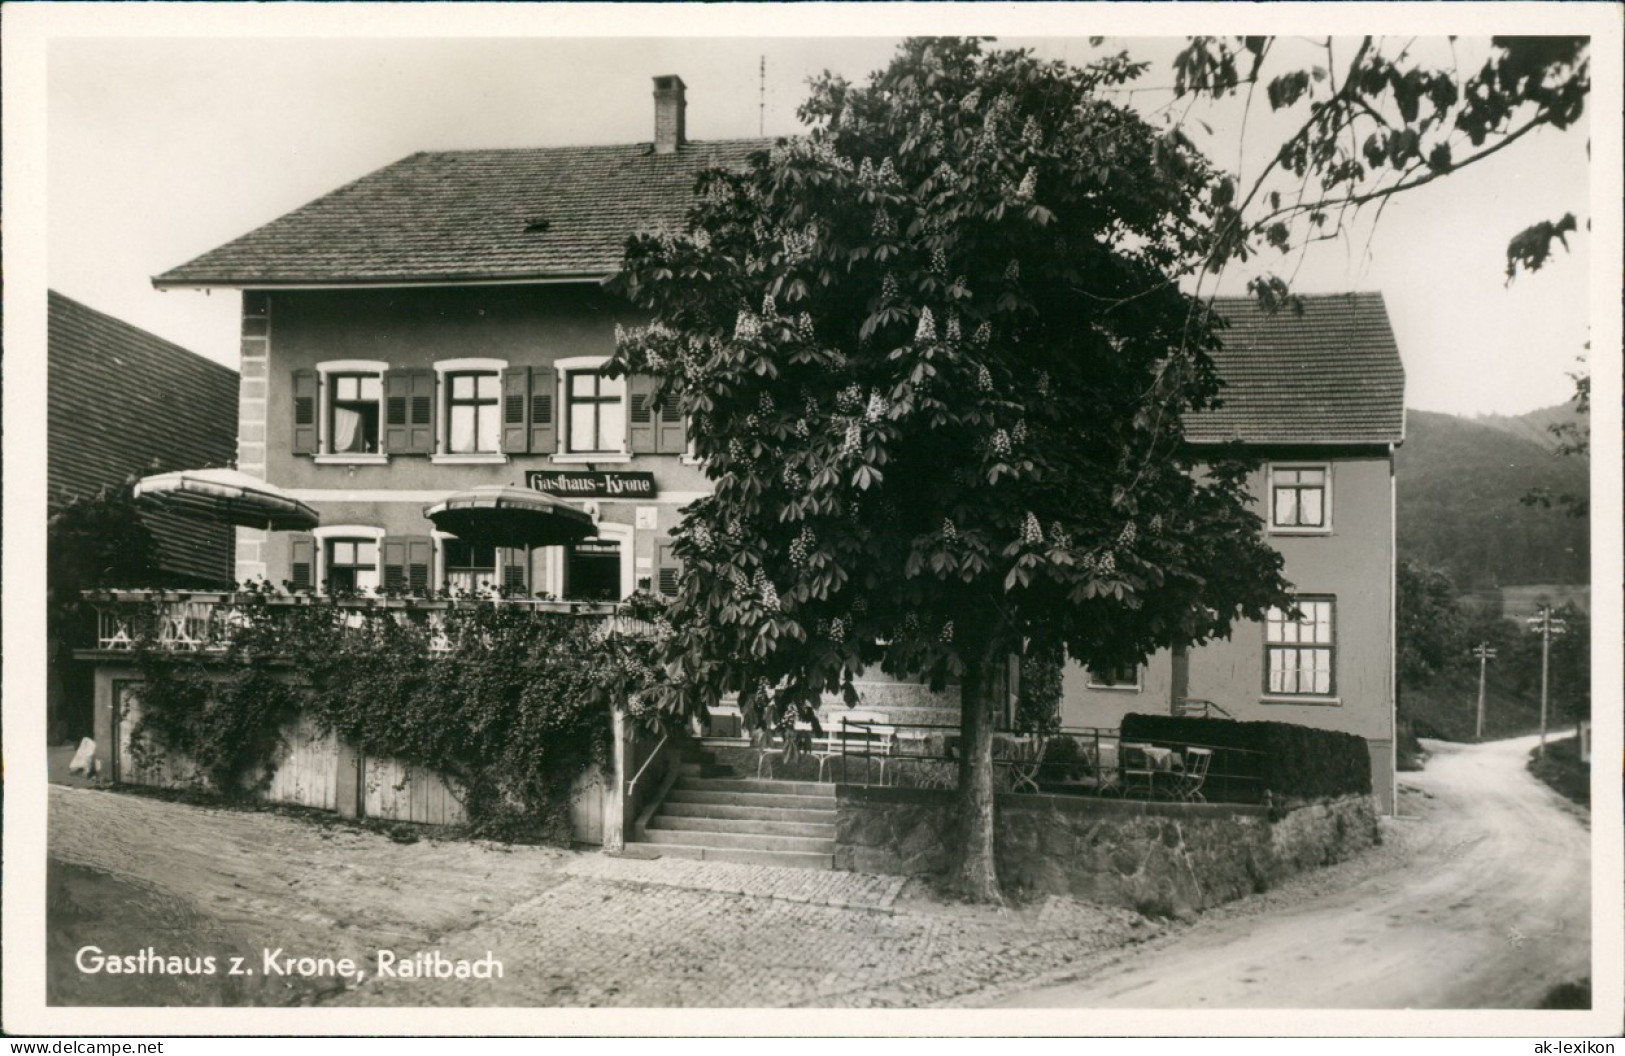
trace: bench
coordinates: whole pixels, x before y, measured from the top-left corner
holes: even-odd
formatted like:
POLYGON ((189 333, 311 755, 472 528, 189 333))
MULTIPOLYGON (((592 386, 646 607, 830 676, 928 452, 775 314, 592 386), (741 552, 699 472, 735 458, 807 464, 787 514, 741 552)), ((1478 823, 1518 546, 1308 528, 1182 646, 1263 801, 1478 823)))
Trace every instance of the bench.
POLYGON ((880 780, 884 785, 886 762, 893 752, 896 739, 896 728, 888 723, 886 715, 869 712, 846 711, 831 716, 822 736, 812 738, 811 755, 819 760, 819 775, 818 780, 822 781, 826 764, 832 760, 843 757, 859 758, 879 760, 880 780))

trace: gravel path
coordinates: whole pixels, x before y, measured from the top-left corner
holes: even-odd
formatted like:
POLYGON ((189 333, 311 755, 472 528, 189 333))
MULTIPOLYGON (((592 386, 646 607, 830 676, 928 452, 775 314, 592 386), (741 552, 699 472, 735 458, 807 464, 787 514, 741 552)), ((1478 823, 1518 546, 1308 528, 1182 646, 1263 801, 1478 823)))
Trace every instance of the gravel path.
POLYGON ((1277 891, 1205 914, 1196 924, 1135 953, 1091 962, 1074 980, 981 995, 979 1003, 1005 1007, 1272 1008, 1533 1008, 1554 985, 1590 976, 1590 841, 1584 814, 1528 774, 1525 765, 1533 737, 1470 746, 1426 741, 1432 756, 1423 772, 1402 774, 1401 810, 1413 818, 1384 824, 1384 846, 1340 866, 1296 878, 1277 891))

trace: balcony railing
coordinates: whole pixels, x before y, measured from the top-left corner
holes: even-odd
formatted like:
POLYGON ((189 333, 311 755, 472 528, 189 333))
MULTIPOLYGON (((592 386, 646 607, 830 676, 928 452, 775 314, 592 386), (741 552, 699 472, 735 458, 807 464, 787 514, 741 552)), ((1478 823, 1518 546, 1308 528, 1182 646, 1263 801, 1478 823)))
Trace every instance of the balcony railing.
POLYGON ((447 616, 453 610, 483 605, 542 614, 555 614, 603 623, 611 633, 632 636, 653 634, 654 625, 617 604, 602 602, 573 602, 531 598, 439 599, 396 597, 338 597, 131 590, 85 592, 97 612, 96 650, 117 652, 133 650, 143 638, 161 649, 180 651, 224 651, 234 630, 246 622, 248 608, 292 610, 313 605, 330 605, 347 615, 352 625, 359 626, 374 612, 405 620, 422 621, 430 631, 430 652, 450 651, 452 644, 445 631, 447 616))

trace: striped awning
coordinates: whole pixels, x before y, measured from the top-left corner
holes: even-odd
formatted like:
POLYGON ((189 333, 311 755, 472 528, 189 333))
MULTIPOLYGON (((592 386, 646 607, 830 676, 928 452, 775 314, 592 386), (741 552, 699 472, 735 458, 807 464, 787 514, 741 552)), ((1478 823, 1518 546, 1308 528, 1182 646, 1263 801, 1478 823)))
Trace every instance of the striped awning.
POLYGON ((307 530, 320 524, 320 517, 313 508, 287 495, 273 485, 237 470, 220 468, 176 471, 144 477, 133 488, 133 497, 142 504, 185 516, 245 527, 277 531, 307 530))
POLYGON ((504 485, 479 487, 458 493, 425 508, 424 514, 439 529, 471 543, 508 547, 564 545, 595 535, 597 530, 592 516, 574 503, 538 491, 504 485))

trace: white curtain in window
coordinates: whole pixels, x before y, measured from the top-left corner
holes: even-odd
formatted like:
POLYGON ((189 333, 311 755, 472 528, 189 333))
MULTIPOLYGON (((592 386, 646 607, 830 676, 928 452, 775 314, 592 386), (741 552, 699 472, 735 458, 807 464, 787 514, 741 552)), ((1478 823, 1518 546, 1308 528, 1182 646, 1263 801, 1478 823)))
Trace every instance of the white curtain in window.
POLYGON ((482 408, 479 417, 479 450, 483 452, 496 452, 500 450, 501 444, 501 425, 495 407, 482 408))
POLYGON ((465 453, 474 451, 474 430, 475 426, 473 409, 469 407, 453 407, 451 417, 450 450, 455 453, 465 453))
POLYGON ((1277 524, 1291 526, 1299 523, 1297 504, 1298 494, 1297 490, 1290 488, 1281 488, 1276 491, 1276 507, 1275 520, 1277 524))
POLYGON ((1318 489, 1306 489, 1302 494, 1303 514, 1298 522, 1305 526, 1321 526, 1323 522, 1322 504, 1323 492, 1318 489))
POLYGON ((342 408, 335 408, 332 415, 334 434, 331 448, 335 452, 351 452, 358 449, 356 442, 362 419, 360 412, 342 408))

